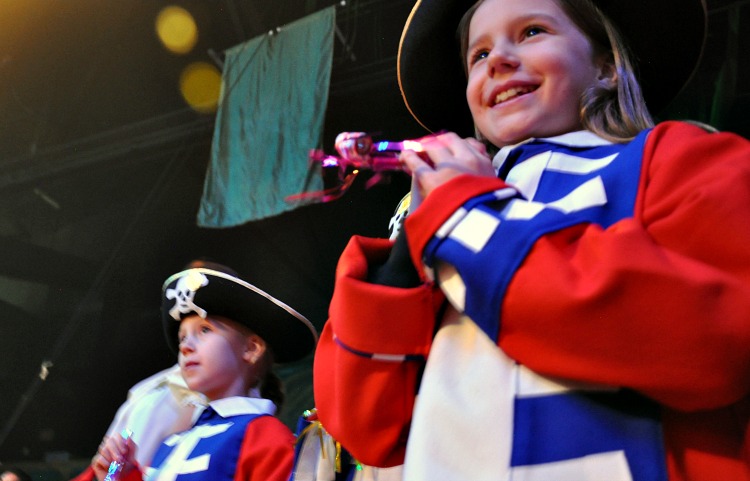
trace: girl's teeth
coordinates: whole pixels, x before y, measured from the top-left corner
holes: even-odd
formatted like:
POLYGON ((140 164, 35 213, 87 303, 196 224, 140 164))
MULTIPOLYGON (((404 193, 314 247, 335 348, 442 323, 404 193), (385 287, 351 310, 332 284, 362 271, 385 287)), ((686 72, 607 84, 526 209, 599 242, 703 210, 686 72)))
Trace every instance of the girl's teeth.
POLYGON ((495 104, 503 102, 515 96, 529 92, 533 89, 526 87, 519 87, 517 88, 512 88, 502 92, 497 95, 495 99, 495 104))

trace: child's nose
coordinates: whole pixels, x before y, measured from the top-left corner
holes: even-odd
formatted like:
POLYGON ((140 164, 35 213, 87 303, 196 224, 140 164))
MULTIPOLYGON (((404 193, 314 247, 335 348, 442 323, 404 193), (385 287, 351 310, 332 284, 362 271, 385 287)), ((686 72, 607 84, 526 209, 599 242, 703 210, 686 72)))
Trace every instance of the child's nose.
POLYGON ((507 71, 516 69, 519 65, 519 60, 513 48, 506 41, 495 45, 489 53, 487 61, 488 75, 492 77, 507 71))
POLYGON ((179 350, 181 354, 192 352, 194 349, 194 345, 193 340, 191 336, 184 336, 180 341, 179 346, 179 350))

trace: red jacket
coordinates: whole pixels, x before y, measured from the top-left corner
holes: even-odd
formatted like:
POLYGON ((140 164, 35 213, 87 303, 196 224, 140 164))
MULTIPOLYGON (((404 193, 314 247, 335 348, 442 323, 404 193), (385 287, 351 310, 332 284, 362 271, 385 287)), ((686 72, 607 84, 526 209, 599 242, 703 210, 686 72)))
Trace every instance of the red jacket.
MULTIPOLYGON (((644 149, 634 214, 606 228, 585 222, 541 236, 534 244, 513 275, 501 302, 499 347, 512 358, 541 375, 630 388, 661 404, 667 466, 671 481, 750 480, 750 245, 750 142, 728 133, 712 134, 690 124, 669 122, 658 125, 649 135, 644 149)), ((421 364, 417 362, 383 362, 351 352, 428 355, 441 296, 431 282, 407 290, 365 283, 369 264, 382 261, 391 249, 389 241, 354 237, 341 257, 330 314, 317 348, 314 372, 315 397, 320 420, 329 432, 361 462, 381 467, 402 464, 421 364)), ((405 223, 413 261, 421 268, 424 248, 441 226, 469 199, 507 186, 502 180, 462 176, 436 189, 405 223)))

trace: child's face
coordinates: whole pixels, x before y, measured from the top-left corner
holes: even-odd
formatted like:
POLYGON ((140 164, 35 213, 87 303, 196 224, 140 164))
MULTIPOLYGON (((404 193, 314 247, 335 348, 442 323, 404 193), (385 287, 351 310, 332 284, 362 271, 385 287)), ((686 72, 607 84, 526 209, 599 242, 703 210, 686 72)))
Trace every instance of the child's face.
POLYGON ((239 331, 233 322, 220 316, 209 316, 204 319, 194 314, 181 320, 178 336, 179 344, 179 354, 178 359, 182 374, 188 386, 192 390, 203 393, 209 400, 213 400, 233 396, 247 395, 247 371, 253 367, 247 361, 247 349, 253 347, 245 333, 239 331))
POLYGON ((567 16, 555 0, 486 0, 478 8, 472 18, 469 27, 467 59, 468 67, 467 101, 477 128, 495 146, 513 144, 532 137, 548 137, 580 129, 580 101, 582 93, 595 82, 600 73, 599 62, 595 62, 592 45, 587 38, 567 16))

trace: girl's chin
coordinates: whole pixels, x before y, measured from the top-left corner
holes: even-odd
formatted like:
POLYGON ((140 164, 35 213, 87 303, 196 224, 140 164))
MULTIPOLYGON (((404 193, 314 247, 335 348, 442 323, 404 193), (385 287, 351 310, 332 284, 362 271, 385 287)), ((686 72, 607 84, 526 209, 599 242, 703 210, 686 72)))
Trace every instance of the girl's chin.
POLYGON ((502 135, 487 136, 486 137, 491 143, 497 147, 501 147, 510 145, 514 145, 524 141, 532 137, 532 134, 524 133, 506 133, 502 135))
POLYGON ((543 138, 552 137, 559 134, 556 130, 552 129, 528 128, 518 128, 518 125, 513 127, 504 129, 495 129, 484 137, 491 142, 494 146, 500 147, 517 144, 532 138, 543 138))
POLYGON ((578 118, 573 119, 553 118, 551 114, 544 116, 538 112, 527 111, 525 112, 515 112, 511 115, 486 119, 485 125, 489 125, 490 128, 486 129, 489 135, 480 126, 479 130, 487 140, 497 147, 509 145, 514 145, 532 138, 547 138, 583 129, 578 118))
POLYGON ((512 145, 533 136, 535 130, 532 125, 529 125, 527 118, 517 118, 505 118, 491 123, 490 128, 486 129, 478 128, 483 136, 493 144, 499 147, 506 145, 512 145))

